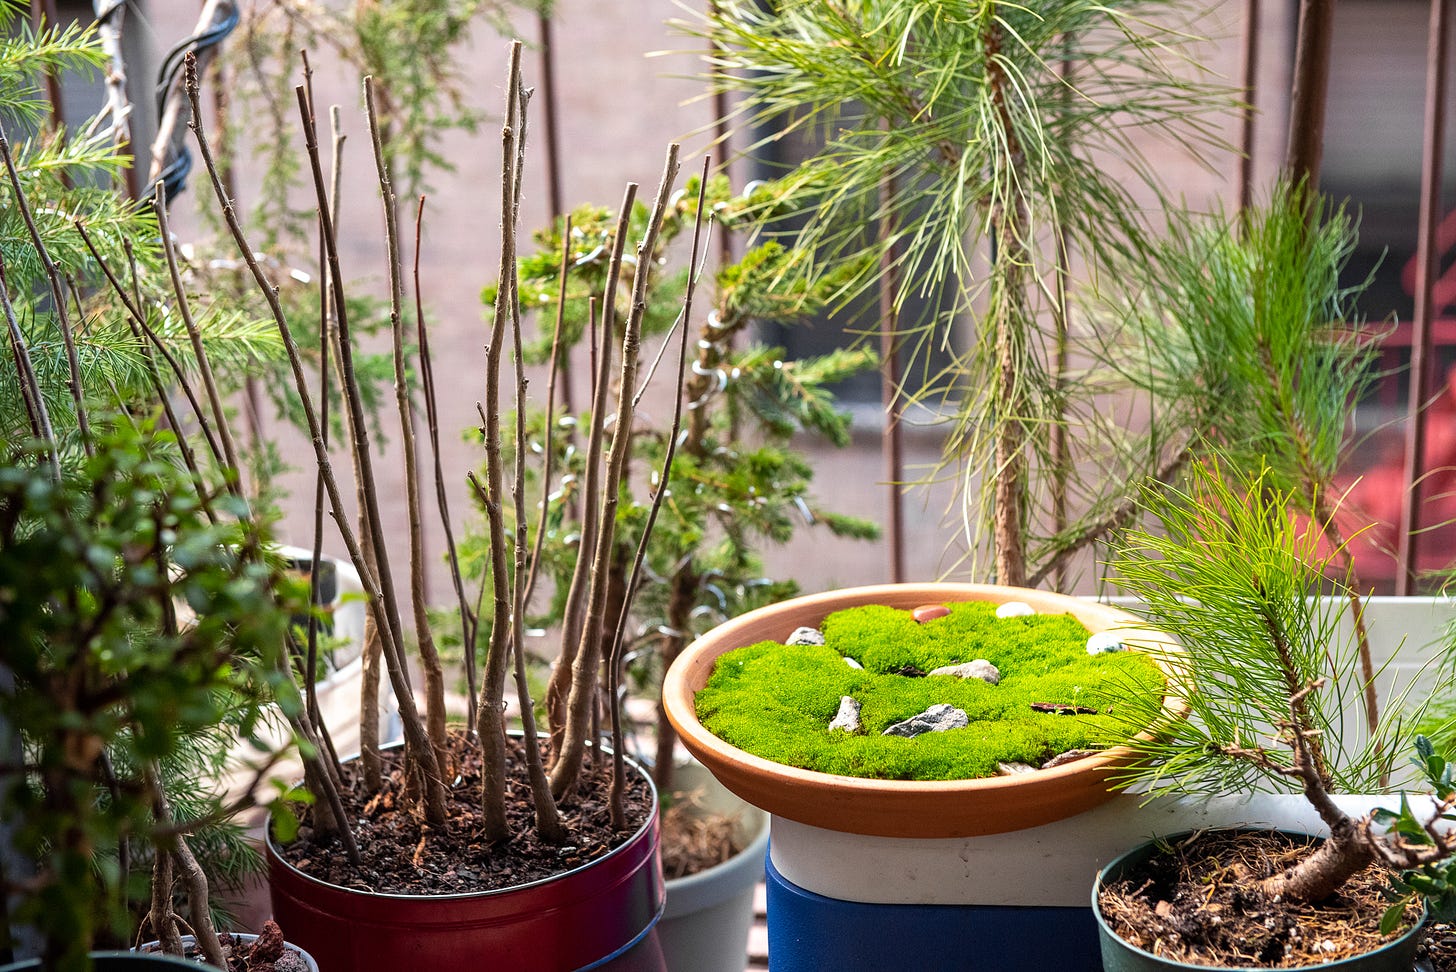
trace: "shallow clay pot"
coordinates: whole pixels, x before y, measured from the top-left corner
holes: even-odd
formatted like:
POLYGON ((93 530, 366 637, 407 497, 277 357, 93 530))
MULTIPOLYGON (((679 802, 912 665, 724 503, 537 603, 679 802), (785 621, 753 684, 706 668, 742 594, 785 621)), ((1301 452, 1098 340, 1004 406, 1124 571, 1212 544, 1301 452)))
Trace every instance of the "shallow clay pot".
MULTIPOLYGON (((1119 879, 1126 871, 1136 868, 1158 853, 1160 846, 1186 838, 1195 832, 1183 832, 1141 844, 1112 861, 1099 872, 1092 891, 1091 906, 1096 919, 1104 972, 1174 972, 1178 970, 1200 970, 1204 972, 1250 972, 1247 967, 1240 970, 1225 966, 1193 965, 1154 955, 1121 939, 1104 920, 1099 904, 1100 892, 1105 885, 1119 879)), ((1411 972, 1425 922, 1419 922, 1406 932, 1374 951, 1341 960, 1289 968, 1339 972, 1411 972)))
MULTIPOLYGON (((953 781, 910 781, 865 779, 822 773, 784 765, 747 753, 714 736, 697 720, 694 697, 705 685, 720 654, 766 640, 783 641, 797 626, 817 627, 828 614, 850 607, 875 603, 903 609, 955 601, 1026 602, 1039 613, 1073 615, 1092 632, 1136 627, 1141 623, 1131 615, 1099 603, 1037 590, 983 585, 936 583, 866 586, 800 597, 750 612, 708 631, 684 650, 665 675, 662 701, 686 748, 735 794, 773 814, 824 829, 885 837, 946 838, 995 834, 1038 826, 1083 812, 1111 798, 1109 779, 1114 770, 1129 763, 1133 753, 1121 746, 1061 766, 1013 776, 953 781)), ((1129 642, 1168 644, 1167 639, 1141 628, 1129 631, 1129 642)), ((1181 716, 1187 707, 1170 694, 1164 711, 1181 716)))

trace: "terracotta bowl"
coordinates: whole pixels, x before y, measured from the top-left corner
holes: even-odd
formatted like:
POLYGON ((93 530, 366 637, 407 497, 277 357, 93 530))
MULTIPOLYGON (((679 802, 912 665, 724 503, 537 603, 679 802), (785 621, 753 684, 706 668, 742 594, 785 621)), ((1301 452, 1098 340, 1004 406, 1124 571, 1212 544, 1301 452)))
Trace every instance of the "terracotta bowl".
MULTIPOLYGON (((983 585, 938 583, 867 586, 801 597, 750 612, 709 631, 686 648, 666 673, 662 696, 668 717, 687 749, 731 791, 770 813, 824 829, 884 837, 945 838, 984 835, 1035 827, 1081 813, 1108 800, 1110 774, 1130 762, 1133 753, 1122 745, 1058 767, 1013 776, 953 781, 875 780, 822 773, 776 763, 736 748, 707 731, 697 719, 694 696, 705 685, 720 654, 765 640, 782 640, 798 626, 817 627, 826 615, 851 606, 881 604, 904 609, 930 604, 969 600, 1026 602, 1040 613, 1071 613, 1092 632, 1141 624, 1134 616, 1102 604, 1043 591, 983 585)), ((1187 705, 1170 693, 1163 711, 1181 717, 1187 705)), ((1141 628, 1128 639, 1139 643, 1170 642, 1141 628)))

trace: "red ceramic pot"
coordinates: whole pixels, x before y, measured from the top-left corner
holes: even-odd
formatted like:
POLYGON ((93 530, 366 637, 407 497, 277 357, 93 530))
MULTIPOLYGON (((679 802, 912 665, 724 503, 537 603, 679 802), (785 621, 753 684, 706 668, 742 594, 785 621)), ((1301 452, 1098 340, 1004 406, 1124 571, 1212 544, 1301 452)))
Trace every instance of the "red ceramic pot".
POLYGON ((269 835, 266 852, 274 917, 290 938, 315 958, 321 972, 478 972, 483 969, 541 972, 595 968, 643 970, 663 968, 653 929, 666 899, 658 852, 659 828, 656 791, 652 791, 652 815, 629 840, 602 858, 551 878, 516 887, 478 893, 429 896, 362 892, 324 882, 301 872, 283 860, 269 835))

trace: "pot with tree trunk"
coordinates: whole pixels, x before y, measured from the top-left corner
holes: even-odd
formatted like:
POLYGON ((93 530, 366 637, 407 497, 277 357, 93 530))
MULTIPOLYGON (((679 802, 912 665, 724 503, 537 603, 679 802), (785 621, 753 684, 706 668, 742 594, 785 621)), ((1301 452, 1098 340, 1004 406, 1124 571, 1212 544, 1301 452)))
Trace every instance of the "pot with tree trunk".
MULTIPOLYGON (((628 714, 656 703, 657 719, 631 719, 631 751, 643 753, 663 800, 662 854, 667 875, 667 904, 659 931, 670 968, 742 970, 747 961, 746 939, 752 919, 753 884, 762 877, 768 817, 728 792, 697 764, 684 760, 658 700, 664 670, 694 636, 737 614, 798 593, 794 580, 764 577, 762 551, 809 526, 843 537, 870 538, 878 533, 870 522, 830 511, 811 493, 813 469, 795 454, 795 438, 806 434, 842 447, 849 442, 850 415, 836 406, 831 385, 874 364, 868 350, 844 350, 796 360, 751 338, 751 325, 794 326, 825 306, 840 280, 829 276, 810 287, 790 271, 809 255, 772 241, 751 246, 737 262, 717 269, 711 302, 697 319, 685 319, 697 338, 690 374, 679 394, 686 419, 666 488, 672 502, 664 506, 645 549, 645 568, 651 578, 625 618, 630 635, 623 658, 628 714)), ((533 353, 541 362, 566 355, 589 336, 590 298, 601 291, 610 269, 607 259, 621 214, 609 206, 583 205, 534 235, 538 250, 522 261, 521 305, 538 309, 539 338, 533 353)), ((677 269, 674 241, 690 229, 699 205, 708 206, 726 233, 740 218, 748 197, 731 195, 727 178, 715 175, 700 188, 695 178, 671 199, 647 267, 644 337, 658 337, 677 322, 688 276, 702 273, 702 264, 677 269)), ((582 507, 575 489, 564 488, 548 496, 551 523, 539 556, 544 571, 564 590, 581 565, 575 547, 582 507)), ((641 508, 622 504, 610 568, 612 590, 623 591, 641 536, 641 508)), ((654 475, 670 437, 664 422, 640 412, 630 440, 631 459, 645 477, 654 475)), ((572 458, 579 454, 576 417, 561 418, 554 429, 555 461, 581 478, 572 458)), ((537 625, 560 623, 558 603, 538 616, 537 625)), ((640 202, 630 212, 631 226, 645 223, 649 210, 640 202)), ((533 430, 545 427, 539 408, 528 419, 533 430)), ((569 678, 569 667, 557 665, 552 683, 569 678)), ((489 287, 482 298, 492 304, 498 288, 489 287)), ((551 698, 566 694, 553 683, 551 698)))
MULTIPOLYGON (((369 595, 366 662, 387 675, 399 705, 403 742, 383 753, 368 736, 357 760, 337 761, 324 738, 305 764, 305 785, 315 796, 296 835, 275 829, 267 849, 276 917, 327 969, 395 969, 422 960, 444 970, 477 963, 488 952, 516 968, 657 968, 662 964, 652 929, 663 907, 652 782, 624 757, 615 705, 604 715, 615 743, 608 746, 595 727, 600 686, 615 700, 624 630, 607 619, 617 510, 629 485, 627 448, 641 386, 651 376, 640 346, 647 274, 628 277, 651 253, 678 174, 676 146, 645 220, 638 228, 625 216, 614 227, 610 268, 591 315, 596 353, 577 487, 584 511, 577 555, 583 567, 566 590, 561 631, 564 667, 571 674, 560 697, 548 699, 551 740, 537 734, 523 646, 549 506, 542 504, 539 518, 525 503, 532 454, 544 457, 535 481, 548 493, 560 486, 549 439, 539 450, 528 434, 515 220, 522 192, 527 91, 520 81, 520 45, 512 45, 501 164, 502 256, 486 354, 485 393, 480 409, 484 472, 469 475, 488 525, 484 554, 490 566, 480 602, 466 596, 453 541, 449 545, 471 701, 465 727, 446 727, 444 675, 423 595, 423 500, 418 491, 420 457, 405 358, 405 268, 390 173, 390 148, 375 107, 386 79, 367 79, 364 88, 388 242, 396 395, 411 529, 408 601, 423 675, 423 705, 416 702, 406 670, 403 592, 396 593, 355 364, 346 297, 309 89, 301 84, 296 95, 319 206, 324 261, 320 355, 336 362, 359 499, 359 528, 335 516, 342 542, 369 595), (514 676, 522 725, 513 737, 506 722, 506 682, 514 676), (514 422, 502 411, 502 384, 514 386, 514 422), (474 646, 484 645, 483 667, 476 672, 474 646), (488 593, 489 616, 475 616, 488 593), (636 260, 625 252, 636 237, 636 260)), ((230 230, 267 303, 294 370, 294 393, 310 427, 320 485, 316 524, 345 507, 316 402, 326 401, 307 372, 267 271, 254 258, 203 133, 194 125, 201 154, 230 230)), ((424 302, 418 297, 419 262, 414 267, 418 375, 434 454, 435 501, 450 537, 424 302)), ((646 537, 665 497, 661 488, 642 507, 646 537)), ((640 585, 642 553, 630 564, 625 591, 627 604, 640 585)), ((674 457, 670 446, 652 475, 643 478, 664 483, 674 457)), ((676 353, 678 382, 686 368, 686 339, 667 346, 676 353)), ((198 77, 189 65, 187 87, 197 118, 198 77)), ((623 214, 631 214, 637 186, 628 186, 623 214)), ((545 398, 554 401, 554 371, 545 398)))
MULTIPOLYGON (((1339 578, 1333 564, 1339 553, 1320 548, 1321 531, 1267 467, 1247 471, 1211 463, 1196 469, 1189 488, 1147 500, 1157 528, 1133 532, 1119 544, 1114 565, 1119 586, 1139 599, 1148 622, 1178 639, 1177 679, 1190 703, 1187 719, 1164 720, 1147 697, 1130 692, 1118 710, 1132 725, 1152 716, 1158 731, 1133 743, 1141 760, 1123 782, 1141 782, 1155 795, 1283 789, 1299 795, 1317 815, 1322 839, 1312 842, 1269 830, 1207 831, 1159 839, 1111 863, 1099 877, 1094 895, 1105 967, 1115 970, 1203 967, 1409 969, 1425 911, 1445 921, 1456 908, 1456 885, 1452 882, 1456 835, 1448 827, 1456 797, 1451 768, 1424 736, 1409 737, 1423 707, 1386 717, 1374 734, 1351 747, 1339 727, 1359 656, 1350 639, 1335 639, 1341 601, 1312 596, 1339 578), (1416 793, 1353 813, 1337 796, 1383 789, 1397 769, 1396 756, 1414 746, 1414 772, 1393 782, 1416 793)), ((1452 679, 1449 661, 1438 664, 1445 693, 1452 679)))

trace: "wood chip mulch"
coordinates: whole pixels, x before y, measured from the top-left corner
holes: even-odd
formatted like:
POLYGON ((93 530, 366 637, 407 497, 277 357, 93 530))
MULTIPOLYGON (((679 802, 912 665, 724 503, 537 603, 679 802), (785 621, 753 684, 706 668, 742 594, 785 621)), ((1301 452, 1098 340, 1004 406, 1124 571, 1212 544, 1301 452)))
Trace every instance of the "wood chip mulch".
MULTIPOLYGON (((1248 968, 1289 968, 1326 963, 1372 950, 1386 940, 1379 932, 1380 920, 1389 903, 1381 892, 1389 886, 1386 873, 1374 867, 1358 874, 1327 900, 1313 905, 1269 897, 1258 888, 1257 880, 1282 870, 1307 853, 1307 844, 1278 834, 1206 832, 1179 843, 1175 855, 1156 855, 1145 867, 1102 891, 1099 901, 1102 912, 1120 936, 1147 951, 1190 964, 1248 968)), ((1417 907, 1408 909, 1406 929, 1419 916, 1417 907)))

